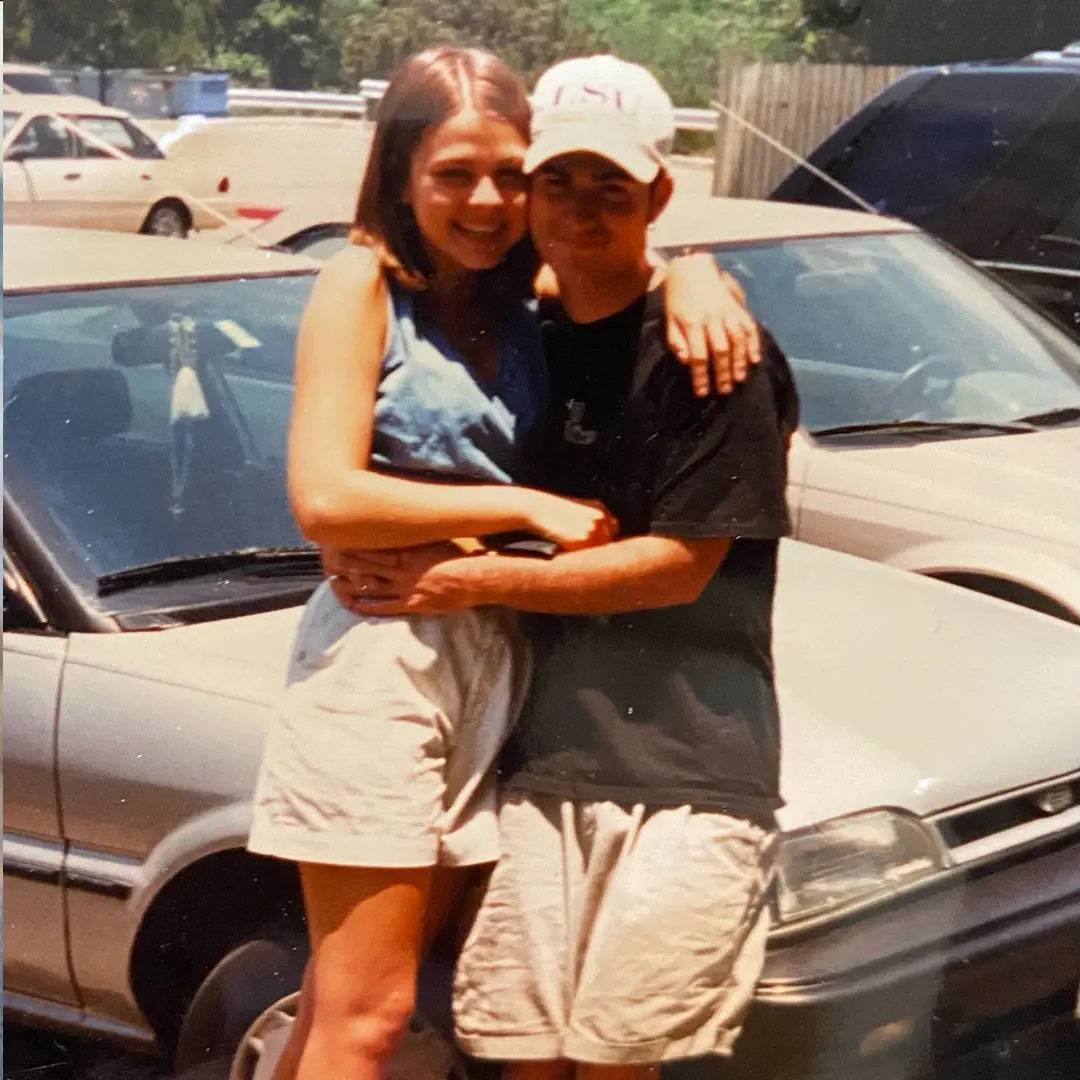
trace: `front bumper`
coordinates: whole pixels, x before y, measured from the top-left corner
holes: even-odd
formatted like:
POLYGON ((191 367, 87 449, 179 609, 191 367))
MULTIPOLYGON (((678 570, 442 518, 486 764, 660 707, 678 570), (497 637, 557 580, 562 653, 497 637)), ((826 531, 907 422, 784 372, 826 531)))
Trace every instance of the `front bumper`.
POLYGON ((1037 849, 958 874, 943 887, 798 939, 773 942, 757 995, 732 1061, 723 1064, 687 1063, 664 1072, 671 1080, 722 1076, 734 1080, 806 1080, 883 1077, 964 1076, 963 1063, 1005 1046, 1018 1047, 1028 1033, 1070 1029, 1074 1023, 1080 977, 1080 831, 1037 849))

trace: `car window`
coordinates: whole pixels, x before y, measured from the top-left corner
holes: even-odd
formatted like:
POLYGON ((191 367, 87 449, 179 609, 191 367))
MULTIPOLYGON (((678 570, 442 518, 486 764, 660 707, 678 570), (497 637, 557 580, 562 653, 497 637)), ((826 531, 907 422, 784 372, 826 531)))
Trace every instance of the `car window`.
POLYGON ((1063 407, 1080 406, 1080 345, 991 279, 924 235, 879 235, 796 240, 716 250, 717 259, 745 285, 752 310, 771 331, 790 360, 802 400, 803 420, 810 429, 912 418, 932 420, 1003 423, 1063 407))
POLYGON ((3 114, 3 135, 5 139, 19 119, 21 114, 5 111, 3 114))
MULTIPOLYGON (((885 212, 925 225, 930 219, 992 174, 1014 155, 1028 152, 1031 136, 1077 84, 1070 75, 1053 73, 975 72, 936 77, 908 98, 883 110, 867 127, 861 129, 828 170, 839 181, 885 212)), ((850 200, 822 181, 816 182, 809 201, 850 207, 850 200)))
MULTIPOLYGON (((81 115, 70 118, 90 134, 114 147, 130 157, 141 159, 159 159, 164 156, 155 142, 123 118, 81 115)), ((84 156, 91 158, 105 158, 110 156, 106 151, 84 140, 84 156)))
POLYGON ((22 130, 8 149, 8 153, 17 152, 27 159, 59 159, 77 156, 79 145, 78 141, 60 120, 49 116, 36 116, 22 130))
POLYGON ((253 546, 293 545, 300 542, 285 496, 285 444, 292 393, 291 372, 296 328, 314 277, 304 275, 5 297, 5 362, 3 372, 6 462, 33 490, 51 530, 59 529, 81 562, 76 571, 96 576, 158 560, 253 546))
POLYGON ((1080 269, 1080 245, 1075 244, 1077 193, 1080 189, 1080 85, 1056 106, 1009 157, 978 186, 931 222, 931 229, 976 257, 1080 269), (1073 230, 1072 243, 1067 235, 1070 223, 1073 230))

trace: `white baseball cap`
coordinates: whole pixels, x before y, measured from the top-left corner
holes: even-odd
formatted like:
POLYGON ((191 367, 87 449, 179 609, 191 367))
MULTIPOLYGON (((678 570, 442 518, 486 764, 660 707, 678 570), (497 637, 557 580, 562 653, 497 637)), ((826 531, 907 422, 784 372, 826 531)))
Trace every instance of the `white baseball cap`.
POLYGON ((671 150, 675 132, 674 110, 670 98, 653 75, 643 67, 607 54, 559 62, 541 75, 533 93, 532 143, 525 156, 524 169, 529 174, 551 159, 568 153, 593 153, 610 160, 640 183, 652 183, 661 169, 666 169, 665 154, 671 150))

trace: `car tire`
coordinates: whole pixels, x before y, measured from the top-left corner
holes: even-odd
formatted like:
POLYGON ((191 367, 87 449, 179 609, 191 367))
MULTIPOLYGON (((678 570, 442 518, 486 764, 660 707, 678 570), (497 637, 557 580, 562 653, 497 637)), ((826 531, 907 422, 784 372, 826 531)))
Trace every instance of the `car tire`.
POLYGON ((197 988, 181 1020, 174 1056, 175 1073, 186 1080, 227 1080, 243 1039, 255 1020, 269 1009, 296 995, 308 956, 308 945, 303 936, 289 929, 276 928, 257 932, 228 951, 208 973, 197 988))
MULTIPOLYGON (((262 932, 232 948, 209 972, 196 991, 182 1020, 174 1058, 176 1080, 270 1080, 277 1058, 285 1044, 296 1010, 298 991, 308 955, 307 941, 293 931, 279 929, 262 932)), ((390 1080, 477 1080, 451 1042, 417 1012, 386 1074, 390 1080)))
POLYGON ((151 208, 140 231, 145 234, 177 238, 186 238, 191 226, 190 218, 185 208, 177 202, 169 201, 156 204, 151 208))

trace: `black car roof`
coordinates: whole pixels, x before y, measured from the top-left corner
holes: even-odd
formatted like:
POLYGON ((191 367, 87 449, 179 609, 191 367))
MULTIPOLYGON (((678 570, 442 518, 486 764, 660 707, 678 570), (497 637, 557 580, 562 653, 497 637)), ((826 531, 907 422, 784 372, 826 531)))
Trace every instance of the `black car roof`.
POLYGON ((964 62, 941 66, 937 68, 941 73, 991 71, 998 73, 1011 71, 1028 73, 1050 69, 1064 72, 1080 77, 1080 48, 1074 54, 1063 51, 1041 51, 1021 59, 988 60, 964 62))

